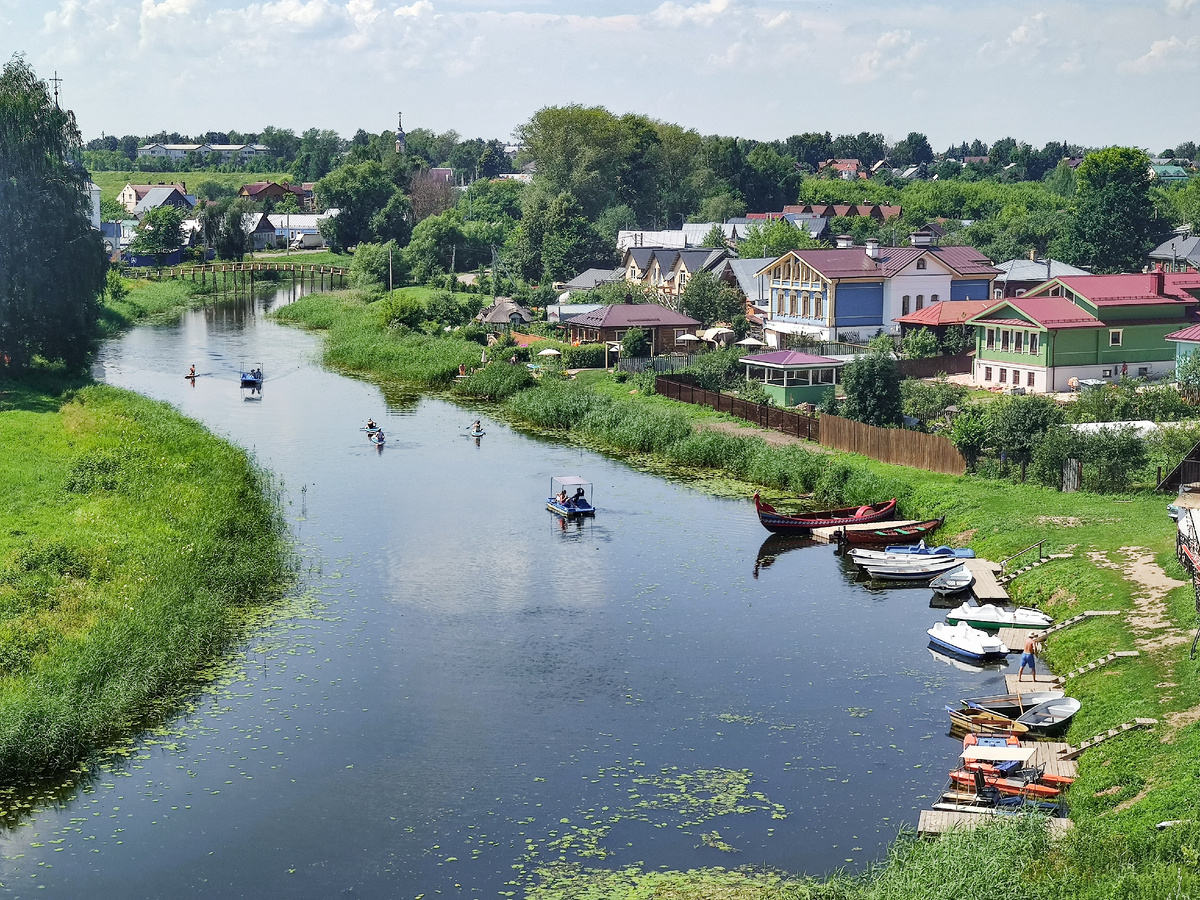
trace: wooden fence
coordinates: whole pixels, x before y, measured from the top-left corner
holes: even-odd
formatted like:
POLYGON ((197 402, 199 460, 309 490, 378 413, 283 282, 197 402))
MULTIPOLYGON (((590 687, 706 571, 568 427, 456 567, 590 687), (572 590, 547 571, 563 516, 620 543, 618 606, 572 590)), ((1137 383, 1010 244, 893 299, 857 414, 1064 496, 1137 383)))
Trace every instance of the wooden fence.
POLYGON ((825 446, 844 451, 857 453, 883 462, 908 466, 951 475, 963 475, 967 470, 966 462, 952 442, 941 436, 900 429, 879 428, 831 415, 823 415, 820 420, 820 442, 825 446))
POLYGON ((905 359, 897 361, 897 367, 902 377, 925 378, 931 378, 943 373, 949 375, 970 373, 972 369, 973 354, 960 354, 959 355, 932 357, 920 359, 905 359))
POLYGON ((676 379, 657 377, 656 382, 656 392, 666 397, 683 402, 703 405, 764 427, 797 437, 815 441, 819 439, 820 429, 818 419, 776 407, 754 403, 720 392, 709 391, 676 379))
POLYGON ((697 354, 674 354, 651 357, 621 357, 616 360, 616 367, 618 371, 630 373, 638 373, 648 370, 659 372, 673 372, 685 369, 694 363, 697 358, 697 354))

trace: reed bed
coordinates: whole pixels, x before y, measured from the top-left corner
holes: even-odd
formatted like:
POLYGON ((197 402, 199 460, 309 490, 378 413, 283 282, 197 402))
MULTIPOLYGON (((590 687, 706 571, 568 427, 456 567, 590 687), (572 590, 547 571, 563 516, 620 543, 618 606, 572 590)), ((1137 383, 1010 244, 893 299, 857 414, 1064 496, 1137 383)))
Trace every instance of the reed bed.
POLYGON ((0 514, 0 782, 11 783, 61 770, 169 710, 237 632, 241 607, 275 595, 286 581, 289 562, 285 531, 268 478, 242 453, 164 405, 107 386, 90 386, 54 412, 0 411, 0 476, 9 497, 0 514))

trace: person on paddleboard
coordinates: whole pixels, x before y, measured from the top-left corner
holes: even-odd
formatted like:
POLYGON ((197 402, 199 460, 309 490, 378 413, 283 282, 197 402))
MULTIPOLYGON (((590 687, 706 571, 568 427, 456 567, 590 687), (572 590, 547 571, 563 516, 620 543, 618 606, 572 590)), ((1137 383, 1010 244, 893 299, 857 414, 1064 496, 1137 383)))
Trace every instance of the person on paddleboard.
POLYGON ((480 420, 476 420, 473 424, 471 430, 476 433, 482 432, 482 426, 480 420))
POLYGON ((188 375, 186 377, 193 379, 196 377, 196 369, 193 363, 190 368, 188 375))
POLYGON ((366 426, 369 431, 377 431, 378 427, 373 418, 369 418, 367 422, 366 426))

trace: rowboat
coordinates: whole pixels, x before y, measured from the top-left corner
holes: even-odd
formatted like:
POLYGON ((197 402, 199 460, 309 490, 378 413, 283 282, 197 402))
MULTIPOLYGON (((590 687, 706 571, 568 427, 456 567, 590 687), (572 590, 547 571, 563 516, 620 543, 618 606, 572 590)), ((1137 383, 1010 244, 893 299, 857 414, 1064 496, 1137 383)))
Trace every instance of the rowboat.
POLYGON ((953 557, 930 557, 926 558, 915 558, 909 561, 874 560, 860 564, 873 579, 900 581, 927 581, 940 574, 960 565, 960 561, 953 557))
POLYGON ((951 625, 962 621, 974 627, 994 630, 1002 627, 1042 629, 1053 625, 1053 619, 1042 611, 1031 607, 1019 607, 1013 608, 979 603, 972 598, 948 613, 946 619, 951 625))
POLYGON ((1026 733, 1039 736, 1055 736, 1065 731, 1073 717, 1078 711, 1081 705, 1078 699, 1062 696, 1041 703, 1013 718, 991 709, 974 706, 957 709, 946 707, 950 714, 952 734, 962 734, 970 731, 1026 733))
POLYGON ((1049 701, 1063 699, 1063 691, 1051 690, 1049 691, 1034 691, 1023 693, 1010 693, 963 699, 961 702, 964 709, 982 709, 1014 719, 1049 701))
POLYGON ((1017 724, 1026 726, 1030 732, 1051 736, 1059 735, 1066 730, 1072 718, 1079 710, 1081 705, 1079 700, 1066 696, 1046 701, 1021 715, 1015 720, 1017 724))
POLYGON ((913 546, 889 545, 883 550, 876 550, 860 548, 851 549, 847 555, 860 565, 869 560, 909 561, 931 557, 974 558, 974 551, 969 548, 955 548, 944 545, 929 547, 922 541, 913 546))
POLYGON ((944 596, 950 594, 959 593, 968 589, 975 583, 975 577, 965 566, 961 565, 943 573, 932 580, 929 586, 938 594, 944 596))
POLYGON ((761 523, 767 530, 777 533, 806 534, 814 528, 844 526, 850 524, 862 524, 888 520, 894 516, 897 503, 895 499, 882 503, 805 513, 793 516, 778 513, 773 506, 761 500, 759 493, 755 492, 753 496, 756 510, 761 523))
POLYGON ((958 738, 973 733, 1013 735, 1023 738, 1029 731, 1027 726, 1019 725, 1011 718, 988 710, 980 709, 958 708, 946 706, 950 721, 950 734, 958 738))
POLYGON ((595 516, 595 509, 588 495, 593 485, 580 477, 573 476, 554 476, 551 480, 551 495, 547 500, 547 509, 566 519, 595 516), (568 495, 568 488, 575 488, 574 495, 568 495))
POLYGON ((847 545, 902 545, 906 541, 922 540, 924 536, 937 530, 944 522, 944 518, 927 520, 906 526, 889 526, 864 530, 849 530, 845 528, 836 533, 837 543, 847 545))
POLYGON ((983 660, 1005 658, 1011 651, 999 638, 963 623, 952 626, 939 622, 926 631, 933 644, 947 651, 972 660, 983 660))

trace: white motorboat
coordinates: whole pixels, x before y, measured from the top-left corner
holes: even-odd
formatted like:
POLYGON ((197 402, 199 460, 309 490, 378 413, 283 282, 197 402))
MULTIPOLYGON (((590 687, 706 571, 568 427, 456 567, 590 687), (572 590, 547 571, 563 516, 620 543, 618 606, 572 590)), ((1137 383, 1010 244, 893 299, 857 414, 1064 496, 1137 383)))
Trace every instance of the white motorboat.
POLYGON ((961 560, 951 556, 941 556, 896 561, 889 560, 871 561, 862 566, 872 578, 881 580, 926 581, 942 573, 961 565, 961 560))
POLYGON ((1049 628, 1053 623, 1053 619, 1043 611, 1030 607, 1007 607, 979 603, 972 598, 949 612, 946 618, 948 623, 953 624, 963 622, 976 628, 997 629, 1002 627, 1040 629, 1049 628))
POLYGON ((975 583, 975 576, 963 565, 943 573, 932 580, 930 586, 936 593, 943 596, 962 592, 970 588, 975 583))
POLYGON ((934 645, 962 657, 973 660, 986 660, 1006 657, 1011 651, 999 638, 963 623, 952 626, 939 622, 926 631, 934 645))

